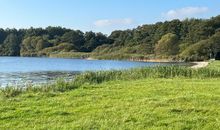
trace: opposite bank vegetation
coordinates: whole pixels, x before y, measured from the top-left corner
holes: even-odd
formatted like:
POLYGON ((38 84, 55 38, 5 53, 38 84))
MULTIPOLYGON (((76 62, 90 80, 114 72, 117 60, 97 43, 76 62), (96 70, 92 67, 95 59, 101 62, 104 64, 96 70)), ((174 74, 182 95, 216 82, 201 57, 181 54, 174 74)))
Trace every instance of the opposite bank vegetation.
POLYGON ((74 30, 61 27, 34 28, 24 29, 0 29, 0 56, 41 56, 56 57, 89 58, 87 57, 98 59, 127 59, 140 60, 163 59, 169 59, 179 61, 196 61, 207 60, 216 56, 220 50, 220 15, 209 19, 187 19, 182 21, 176 20, 162 22, 158 22, 154 24, 140 26, 134 29, 121 31, 119 30, 114 31, 108 36, 101 33, 87 32, 83 32, 79 30, 74 30))

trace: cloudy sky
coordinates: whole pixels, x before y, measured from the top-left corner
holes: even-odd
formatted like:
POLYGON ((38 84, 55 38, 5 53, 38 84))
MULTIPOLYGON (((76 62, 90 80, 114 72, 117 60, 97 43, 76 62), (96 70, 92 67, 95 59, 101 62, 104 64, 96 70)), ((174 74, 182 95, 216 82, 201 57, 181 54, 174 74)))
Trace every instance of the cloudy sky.
POLYGON ((67 28, 78 29, 85 31, 89 31, 102 32, 108 34, 112 31, 117 29, 131 29, 138 26, 138 25, 156 23, 154 22, 176 19, 195 18, 209 18, 213 16, 220 15, 220 0, 0 0, 0 28, 22 28, 37 27, 58 26, 62 26, 67 28))

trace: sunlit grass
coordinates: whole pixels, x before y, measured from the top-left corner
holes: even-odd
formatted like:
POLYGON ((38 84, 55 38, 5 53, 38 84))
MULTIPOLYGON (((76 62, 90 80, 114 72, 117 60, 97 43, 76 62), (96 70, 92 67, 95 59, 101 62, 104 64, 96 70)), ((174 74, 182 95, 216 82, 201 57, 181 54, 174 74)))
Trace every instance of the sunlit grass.
POLYGON ((111 81, 99 84, 85 85, 78 89, 72 91, 60 92, 36 93, 28 93, 22 94, 13 98, 1 98, 0 111, 0 129, 81 129, 169 129, 218 129, 220 126, 220 103, 220 87, 219 89, 220 79, 194 79, 178 78, 170 79, 156 78, 154 79, 145 79, 130 81, 111 81))
POLYGON ((220 70, 220 61, 210 61, 210 64, 209 62, 208 68, 218 70, 220 70))
POLYGON ((72 82, 66 82, 63 80, 58 80, 55 84, 36 87, 31 85, 23 89, 19 88, 9 87, 1 90, 0 105, 0 129, 88 129, 175 129, 220 129, 220 72, 217 68, 218 62, 211 62, 208 68, 197 69, 193 69, 185 67, 175 66, 167 66, 148 68, 131 69, 124 71, 110 71, 88 72, 78 75, 72 82))
POLYGON ((11 87, 2 88, 1 91, 2 95, 6 97, 13 97, 24 92, 47 92, 51 91, 56 92, 63 92, 75 89, 80 87, 85 84, 98 84, 109 81, 126 80, 130 81, 147 78, 196 78, 200 79, 207 78, 220 78, 220 70, 206 68, 196 69, 192 69, 187 67, 179 66, 158 66, 156 67, 150 67, 133 69, 125 70, 100 71, 96 72, 87 72, 77 75, 72 81, 66 82, 63 80, 58 80, 53 84, 38 86, 29 85, 28 87, 11 87))

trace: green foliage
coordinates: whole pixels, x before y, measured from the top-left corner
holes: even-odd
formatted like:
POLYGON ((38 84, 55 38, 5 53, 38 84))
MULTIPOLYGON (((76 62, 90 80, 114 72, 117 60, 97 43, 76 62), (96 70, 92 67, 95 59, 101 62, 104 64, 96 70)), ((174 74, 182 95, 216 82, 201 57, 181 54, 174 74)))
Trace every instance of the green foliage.
POLYGON ((106 44, 110 44, 112 43, 110 39, 109 39, 104 35, 101 33, 86 32, 84 36, 85 38, 85 43, 83 47, 84 51, 89 52, 90 52, 97 48, 99 46, 104 44, 102 43, 106 44))
POLYGON ((15 86, 8 86, 4 88, 2 88, 0 89, 1 91, 1 95, 2 95, 7 98, 13 97, 17 96, 22 93, 36 93, 40 92, 41 93, 58 92, 63 92, 78 88, 80 86, 74 82, 66 82, 66 81, 62 79, 58 79, 55 83, 51 84, 49 84, 38 86, 31 84, 24 86, 19 86, 13 87, 15 86))
POLYGON ((29 85, 25 88, 20 88, 8 87, 1 89, 0 96, 1 103, 0 108, 1 112, 0 129, 88 129, 202 129, 218 129, 220 125, 218 121, 220 116, 219 109, 219 91, 220 77, 219 62, 214 61, 209 64, 208 68, 198 69, 192 69, 184 67, 174 66, 165 66, 149 68, 143 68, 120 71, 88 72, 78 75, 74 81, 69 82, 59 79, 55 84, 42 86, 38 86, 29 85))
POLYGON ((83 73, 83 74, 76 76, 74 81, 81 84, 86 83, 100 83, 108 81, 121 80, 131 80, 147 78, 173 78, 177 77, 194 78, 216 78, 220 77, 220 71, 216 70, 209 69, 205 68, 197 69, 197 70, 179 66, 157 66, 159 67, 144 68, 134 69, 122 71, 109 71, 91 72, 83 73))
POLYGON ((79 52, 89 52, 93 51, 96 47, 105 44, 110 44, 111 39, 110 41, 106 36, 101 33, 97 33, 89 32, 84 33, 78 30, 72 30, 64 28, 58 27, 47 27, 46 29, 40 28, 34 28, 17 30, 13 29, 5 29, 7 30, 0 29, 0 55, 13 56, 41 56, 50 55, 51 53, 64 52, 78 51, 79 52))
POLYGON ((79 31, 69 31, 71 32, 66 32, 61 38, 62 42, 66 42, 71 44, 75 46, 76 50, 77 48, 79 52, 81 48, 85 43, 84 36, 83 37, 83 32, 79 31))
POLYGON ((182 52, 180 56, 183 57, 185 56, 185 60, 188 61, 195 61, 208 60, 211 52, 210 53, 211 49, 210 51, 210 45, 206 42, 208 41, 204 40, 202 41, 201 41, 188 47, 187 49, 182 52))
POLYGON ((0 43, 1 45, 4 41, 7 35, 5 31, 2 29, 0 29, 0 43))
MULTIPOLYGON (((203 40, 207 40, 211 37, 214 37, 217 32, 220 25, 219 18, 218 16, 207 20, 199 19, 187 19, 183 21, 175 20, 163 22, 159 22, 155 24, 151 25, 144 25, 132 30, 119 31, 115 31, 108 37, 115 41, 112 45, 98 47, 94 52, 95 54, 103 56, 107 54, 113 54, 113 53, 122 55, 133 54, 146 55, 149 57, 156 54, 153 58, 163 58, 163 57, 171 59, 173 58, 178 59, 180 54, 185 51, 187 51, 189 46, 193 45, 203 40)), ((196 54, 200 56, 190 55, 185 55, 183 59, 200 60, 205 60, 210 58, 206 56, 211 54, 204 52, 205 48, 199 47, 201 54, 196 54), (200 58, 194 58, 198 56, 200 58)), ((219 44, 216 44, 216 46, 211 48, 211 51, 216 52, 214 48, 219 48, 219 44)), ((214 43, 218 43, 216 39, 214 43)))
POLYGON ((156 45, 155 49, 155 53, 158 55, 163 55, 167 56, 171 55, 175 55, 178 51, 177 44, 178 46, 178 39, 177 35, 170 33, 167 34, 163 36, 162 37, 158 42, 156 45))
POLYGON ((14 97, 20 94, 21 92, 22 94, 23 88, 22 87, 18 87, 6 86, 5 88, 1 88, 1 92, 5 97, 9 98, 10 97, 14 97))
POLYGON ((179 46, 179 52, 181 53, 187 49, 191 44, 189 43, 181 43, 179 46))
POLYGON ((46 48, 53 46, 53 44, 48 42, 46 38, 45 40, 45 37, 41 36, 31 36, 33 37, 28 37, 24 39, 21 45, 21 56, 39 56, 39 52, 46 48))
POLYGON ((6 38, 3 43, 0 47, 0 53, 2 53, 2 55, 9 56, 15 56, 20 55, 20 47, 19 42, 20 42, 19 38, 16 34, 12 33, 10 33, 6 38))
POLYGON ((125 70, 100 71, 96 72, 86 72, 75 76, 74 80, 70 82, 66 82, 63 80, 57 80, 57 82, 53 84, 49 85, 37 86, 30 85, 25 87, 7 87, 4 89, 2 89, 2 92, 5 97, 12 97, 17 95, 23 92, 62 92, 70 90, 81 87, 85 84, 99 84, 104 82, 122 80, 129 80, 127 81, 149 78, 197 78, 201 79, 212 78, 220 78, 220 70, 214 69, 205 68, 197 69, 192 69, 187 67, 177 66, 157 66, 155 67, 139 68, 135 69, 125 70))
POLYGON ((214 57, 215 54, 216 56, 217 52, 220 52, 220 32, 217 32, 217 33, 213 35, 213 36, 206 40, 199 41, 199 42, 190 46, 183 51, 180 55, 180 57, 181 57, 188 61, 192 61, 207 60, 211 58, 215 58, 214 57))
POLYGON ((187 19, 182 21, 178 20, 167 21, 149 25, 145 25, 129 30, 119 31, 121 30, 114 31, 108 36, 101 33, 87 32, 84 33, 78 30, 73 30, 60 27, 34 28, 15 30, 17 29, 0 29, 0 55, 27 56, 48 56, 53 53, 66 52, 91 52, 91 56, 94 55, 100 58, 103 56, 103 58, 111 57, 107 55, 117 55, 121 57, 113 57, 117 59, 125 58, 129 55, 141 55, 145 57, 179 59, 180 54, 182 59, 197 60, 205 60, 211 58, 209 53, 211 52, 213 56, 220 50, 219 39, 220 21, 219 19, 220 15, 209 19, 187 19), (197 50, 189 49, 189 46, 193 47, 194 43, 197 50), (204 45, 200 43, 205 41, 206 39, 209 45, 204 45), (210 51, 207 51, 207 48, 202 48, 209 46, 210 44, 210 51))
POLYGON ((67 43, 60 43, 59 45, 51 47, 46 48, 41 51, 40 50, 40 54, 44 54, 48 56, 52 55, 53 53, 66 52, 74 51, 75 49, 74 45, 67 43))
POLYGON ((210 62, 207 68, 216 70, 220 70, 220 61, 210 61, 210 62))

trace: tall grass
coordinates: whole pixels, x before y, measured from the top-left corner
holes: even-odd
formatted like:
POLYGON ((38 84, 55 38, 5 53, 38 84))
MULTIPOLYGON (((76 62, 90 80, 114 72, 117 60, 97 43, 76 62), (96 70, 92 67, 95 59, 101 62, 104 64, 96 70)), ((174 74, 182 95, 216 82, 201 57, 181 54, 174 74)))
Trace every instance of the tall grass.
POLYGON ((174 78, 178 77, 183 78, 216 78, 220 77, 220 71, 206 68, 196 69, 192 69, 187 67, 179 66, 159 66, 157 67, 151 67, 134 69, 117 71, 107 71, 91 72, 87 72, 77 76, 76 77, 74 81, 75 82, 79 84, 88 83, 101 83, 106 81, 117 80, 132 80, 146 78, 174 78))
POLYGON ((1 92, 4 96, 5 97, 14 97, 18 95, 23 92, 23 88, 22 87, 18 87, 8 86, 4 88, 1 88, 1 92))
POLYGON ((178 78, 176 77, 183 78, 220 78, 220 72, 219 70, 209 69, 210 68, 192 69, 187 67, 179 66, 159 66, 155 67, 151 67, 141 68, 126 70, 118 70, 106 71, 90 72, 86 72, 78 75, 71 81, 67 82, 63 80, 57 80, 56 83, 48 85, 36 86, 30 85, 27 87, 9 87, 3 88, 1 89, 1 93, 6 97, 11 97, 16 96, 21 93, 24 92, 51 92, 49 91, 58 92, 62 92, 78 88, 82 86, 84 84, 97 84, 108 81, 121 80, 133 80, 147 78, 178 78))
POLYGON ((43 84, 39 86, 38 85, 30 84, 26 86, 7 86, 3 88, 0 89, 1 93, 4 97, 14 97, 22 93, 33 92, 33 93, 42 92, 40 93, 46 92, 44 93, 51 92, 62 92, 74 89, 80 87, 76 85, 75 86, 75 82, 71 82, 71 81, 68 82, 64 80, 60 79, 58 79, 55 83, 51 84, 43 84))

